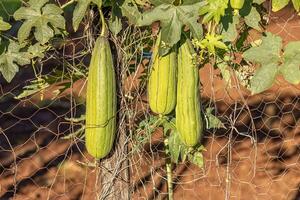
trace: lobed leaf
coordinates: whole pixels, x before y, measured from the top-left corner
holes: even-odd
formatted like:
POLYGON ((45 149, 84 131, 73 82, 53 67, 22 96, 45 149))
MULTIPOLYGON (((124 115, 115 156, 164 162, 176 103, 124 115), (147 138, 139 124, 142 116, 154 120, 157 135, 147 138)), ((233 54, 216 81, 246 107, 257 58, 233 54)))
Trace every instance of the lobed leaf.
POLYGON ((259 31, 261 31, 261 29, 259 25, 259 23, 261 20, 260 14, 259 13, 255 7, 252 7, 252 8, 250 12, 245 18, 245 23, 250 27, 259 31))
POLYGON ((13 41, 10 41, 10 43, 6 52, 2 53, 0 56, 0 71, 7 82, 11 82, 11 81, 15 75, 19 70, 18 64, 22 66, 30 63, 30 57, 29 53, 25 52, 20 52, 20 50, 22 47, 22 46, 13 41))
POLYGON ((161 29, 162 36, 161 37, 160 54, 165 55, 180 39, 183 25, 187 25, 189 27, 195 37, 200 39, 202 35, 202 27, 197 23, 198 17, 198 11, 205 3, 202 1, 194 4, 186 5, 175 6, 171 4, 162 4, 149 11, 146 11, 137 21, 137 26, 147 26, 151 24, 156 21, 160 21, 161 29))
POLYGON ((243 56, 246 60, 257 63, 263 64, 267 64, 272 63, 277 65, 278 61, 279 63, 281 49, 282 45, 282 41, 281 37, 274 35, 273 34, 268 32, 265 37, 262 38, 262 42, 260 46, 256 46, 252 47, 246 51, 244 52, 243 56))
POLYGON ((18 32, 18 38, 21 43, 25 41, 29 36, 32 29, 34 28, 34 35, 37 40, 42 44, 44 44, 48 42, 50 38, 54 37, 54 29, 56 28, 65 29, 65 18, 61 15, 63 12, 61 8, 53 4, 46 4, 49 0, 30 0, 28 3, 30 7, 22 7, 17 10, 14 14, 14 18, 17 20, 25 20, 20 28, 18 32), (52 27, 48 26, 51 25, 52 27))

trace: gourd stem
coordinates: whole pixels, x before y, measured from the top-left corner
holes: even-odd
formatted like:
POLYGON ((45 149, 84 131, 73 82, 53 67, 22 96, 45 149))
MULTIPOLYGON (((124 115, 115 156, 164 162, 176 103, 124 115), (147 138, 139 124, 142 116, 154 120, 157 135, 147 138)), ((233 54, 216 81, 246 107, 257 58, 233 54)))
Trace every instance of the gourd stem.
POLYGON ((99 8, 99 10, 101 21, 102 27, 101 32, 101 36, 105 36, 106 29, 106 25, 104 15, 101 8, 99 8))
POLYGON ((234 9, 234 16, 235 16, 239 15, 239 9, 234 9))
POLYGON ((211 21, 209 21, 208 24, 208 33, 211 33, 211 21))
POLYGON ((165 115, 159 114, 159 117, 156 124, 159 126, 163 124, 166 120, 164 116, 165 115))

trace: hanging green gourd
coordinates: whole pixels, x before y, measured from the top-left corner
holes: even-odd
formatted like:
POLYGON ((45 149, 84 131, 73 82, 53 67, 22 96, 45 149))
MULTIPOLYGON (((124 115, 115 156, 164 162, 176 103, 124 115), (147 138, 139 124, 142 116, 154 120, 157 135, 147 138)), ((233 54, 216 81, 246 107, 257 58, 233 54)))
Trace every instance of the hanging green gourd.
POLYGON ((185 145, 191 147, 196 145, 200 140, 203 129, 203 124, 201 116, 200 106, 199 87, 199 74, 198 69, 194 62, 193 57, 194 53, 195 53, 190 40, 186 39, 186 41, 179 47, 178 60, 178 81, 177 94, 176 117, 176 127, 178 131, 180 138, 185 145))
POLYGON ((237 15, 238 14, 240 9, 243 7, 244 3, 245 0, 230 0, 230 4, 231 6, 234 10, 234 14, 237 15))
POLYGON ((176 80, 177 62, 176 53, 174 47, 166 56, 160 56, 158 52, 160 43, 161 34, 159 34, 154 48, 153 55, 148 85, 148 96, 150 108, 155 113, 163 115, 169 114, 175 108, 176 100, 176 80))
POLYGON ((115 74, 112 55, 110 45, 108 40, 105 36, 105 24, 102 11, 100 11, 102 18, 102 34, 97 39, 92 54, 88 75, 86 103, 86 129, 85 133, 86 147, 89 154, 98 159, 104 158, 112 149, 116 133, 116 124, 117 104, 116 85, 115 74))

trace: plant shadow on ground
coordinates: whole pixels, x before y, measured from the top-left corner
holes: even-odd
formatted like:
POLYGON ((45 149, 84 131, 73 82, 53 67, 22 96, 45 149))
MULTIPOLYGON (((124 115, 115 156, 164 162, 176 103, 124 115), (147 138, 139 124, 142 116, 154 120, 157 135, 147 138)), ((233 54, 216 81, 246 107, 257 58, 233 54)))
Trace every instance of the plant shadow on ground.
MULTIPOLYGON (((277 97, 275 93, 272 98, 265 99, 256 97, 249 100, 247 104, 237 103, 229 105, 224 102, 216 102, 216 115, 220 117, 227 129, 211 130, 206 130, 203 136, 202 143, 208 151, 204 151, 205 164, 204 171, 189 163, 180 164, 174 167, 175 199, 200 199, 209 195, 213 199, 222 199, 226 191, 230 191, 232 195, 238 196, 241 188, 250 195, 239 199, 246 199, 250 196, 261 195, 261 199, 268 199, 268 195, 275 199, 299 199, 299 167, 300 121, 300 97, 296 95, 281 95, 277 97), (232 181, 230 188, 224 183, 229 175, 232 181), (256 189, 260 189, 259 194, 256 189), (188 191, 192 188, 193 192, 188 191)), ((29 188, 36 190, 32 199, 39 199, 45 194, 55 197, 55 193, 68 196, 72 199, 78 199, 83 196, 83 189, 89 176, 85 174, 72 181, 67 181, 62 178, 54 178, 59 172, 61 164, 68 161, 82 160, 83 145, 81 141, 75 141, 71 145, 70 141, 60 140, 60 137, 71 132, 70 125, 63 120, 71 114, 79 116, 84 112, 84 105, 72 107, 68 98, 62 98, 41 106, 30 101, 21 101, 10 98, 0 104, 0 124, 2 131, 0 138, 0 175, 1 195, 3 200, 11 197, 22 198, 31 196, 25 190, 29 188), (58 187, 51 186, 61 184, 67 185, 63 190, 59 191, 58 187), (68 189, 75 185, 80 185, 73 193, 68 189), (50 186, 48 178, 52 180, 50 186)), ((166 198, 167 194, 165 163, 163 152, 164 147, 161 138, 161 130, 157 130, 152 136, 153 142, 144 146, 144 152, 133 159, 132 171, 133 179, 133 198, 147 197, 147 199, 166 198)), ((87 184, 93 185, 94 179, 87 184)), ((208 102, 209 98, 202 100, 208 102)))
MULTIPOLYGON (((250 196, 262 199, 279 199, 289 199, 293 200, 299 198, 297 192, 299 188, 299 172, 300 165, 299 161, 300 149, 300 132, 299 128, 300 118, 300 96, 277 96, 273 95, 273 98, 264 99, 260 98, 251 98, 247 106, 237 103, 230 105, 220 101, 216 105, 216 114, 221 118, 227 129, 211 130, 206 130, 203 135, 202 142, 207 151, 204 152, 205 165, 203 171, 189 163, 179 164, 174 169, 175 199, 203 199, 208 196, 212 199, 223 199, 226 194, 225 190, 229 191, 231 196, 240 199, 248 199, 250 196), (228 176, 232 179, 230 188, 226 183, 228 176), (241 196, 241 190, 246 193, 241 196)), ((164 168, 165 162, 161 160, 163 153, 163 142, 161 138, 161 129, 154 134, 151 146, 147 145, 143 156, 137 156, 136 161, 141 163, 136 166, 134 172, 141 176, 135 177, 135 191, 134 198, 161 199, 167 197, 167 193, 166 172, 164 168)))
MULTIPOLYGON (((296 200, 300 198, 299 186, 300 152, 300 95, 283 95, 277 96, 275 92, 270 99, 258 98, 250 99, 247 104, 230 104, 220 101, 216 102, 216 115, 222 119, 227 129, 213 130, 205 130, 202 141, 207 151, 203 152, 205 161, 203 170, 189 163, 179 164, 174 168, 175 199, 211 199, 216 200, 223 199, 227 195, 233 199, 249 199, 254 197, 261 200, 267 199, 278 200, 287 199, 296 200)), ((71 112, 79 117, 84 111, 84 105, 75 106, 70 104, 70 99, 66 98, 58 99, 46 105, 40 105, 32 101, 23 101, 15 100, 11 93, 17 94, 24 85, 25 81, 34 78, 31 68, 25 66, 10 85, 0 80, 2 96, 0 102, 0 187, 0 199, 42 199, 62 197, 66 199, 90 199, 89 196, 95 196, 95 174, 94 170, 81 167, 76 161, 82 161, 86 155, 81 140, 67 141, 58 138, 72 132, 68 123, 65 123, 64 117, 71 117, 71 112), (63 167, 67 172, 61 173, 63 167)), ((155 199, 166 198, 167 194, 165 163, 160 130, 153 134, 151 144, 146 145, 143 152, 132 159, 132 170, 133 199, 155 199)), ((279 17, 273 16, 268 30, 281 34, 285 42, 295 39, 300 32, 295 29, 294 21, 289 21, 291 12, 282 11, 279 17)), ((44 67, 45 74, 54 68, 44 67)), ((87 65, 88 56, 84 60, 87 65)), ((82 43, 80 48, 87 46, 82 43)), ((76 56, 69 53, 68 57, 76 56)))

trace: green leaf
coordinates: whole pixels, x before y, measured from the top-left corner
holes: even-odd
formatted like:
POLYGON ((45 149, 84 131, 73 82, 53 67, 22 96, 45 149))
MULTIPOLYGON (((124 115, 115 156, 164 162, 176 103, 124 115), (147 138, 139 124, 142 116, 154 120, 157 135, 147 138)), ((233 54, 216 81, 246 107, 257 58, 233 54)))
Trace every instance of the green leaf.
POLYGON ((239 10, 239 12, 240 16, 244 17, 250 14, 251 11, 253 7, 252 3, 254 2, 251 0, 245 0, 244 3, 243 7, 239 10))
POLYGON ((179 162, 180 153, 182 148, 182 144, 183 145, 179 137, 179 134, 175 131, 173 131, 168 138, 168 143, 169 151, 171 158, 172 162, 177 163, 179 162))
POLYGON ((122 13, 120 7, 116 4, 115 0, 113 1, 112 2, 112 10, 110 19, 108 25, 109 23, 109 28, 112 33, 116 36, 122 29, 122 21, 121 23, 122 13))
POLYGON ((11 81, 19 69, 18 65, 22 66, 28 64, 30 64, 30 55, 26 52, 20 52, 20 49, 23 47, 13 41, 11 41, 6 52, 2 53, 0 56, 0 71, 7 82, 11 82, 11 81))
POLYGON ((259 13, 256 9, 255 7, 252 7, 251 11, 245 18, 245 23, 250 27, 259 31, 261 31, 261 29, 259 25, 259 23, 261 20, 260 14, 259 13))
POLYGON ((48 46, 42 46, 40 43, 36 43, 36 44, 29 47, 27 52, 31 55, 31 59, 36 57, 43 58, 44 58, 44 52, 46 51, 47 47, 48 46))
POLYGON ((300 41, 293 41, 295 42, 290 42, 285 46, 284 51, 284 56, 285 62, 294 61, 300 63, 300 41))
POLYGON ((205 15, 203 18, 202 22, 205 23, 213 19, 217 24, 220 22, 221 17, 225 15, 225 10, 227 9, 228 5, 228 0, 207 0, 207 4, 206 5, 201 7, 199 11, 199 14, 202 15, 206 14, 205 15))
POLYGON ((192 146, 191 148, 190 148, 184 145, 182 145, 181 148, 180 155, 182 162, 185 162, 188 158, 189 155, 193 150, 192 146))
POLYGON ((223 41, 226 42, 232 42, 237 38, 238 34, 237 30, 237 26, 239 22, 239 16, 237 15, 233 16, 232 14, 229 14, 222 18, 223 33, 222 31, 223 39, 223 41))
POLYGON ((286 6, 288 5, 289 1, 290 0, 272 0, 272 11, 275 12, 279 11, 280 10, 286 6))
POLYGON ((30 81, 30 85, 23 87, 23 89, 22 93, 15 97, 15 99, 20 99, 31 96, 31 95, 36 94, 36 93, 44 90, 48 87, 51 86, 43 79, 36 79, 38 80, 34 80, 30 81))
POLYGON ((113 1, 109 0, 102 0, 103 2, 102 1, 103 6, 102 4, 103 7, 108 7, 112 5, 111 2, 113 1))
POLYGON ((273 84, 277 75, 278 71, 278 67, 276 63, 271 63, 269 64, 265 64, 260 67, 255 73, 253 77, 250 82, 250 89, 253 95, 264 91, 270 88, 273 84))
POLYGON ((130 0, 126 0, 120 5, 119 6, 118 2, 116 2, 121 9, 122 13, 123 16, 127 17, 130 23, 135 24, 137 23, 138 19, 142 18, 141 17, 141 14, 136 6, 132 4, 130 0))
POLYGON ((75 32, 78 30, 79 25, 84 17, 87 9, 92 1, 93 0, 77 0, 77 3, 73 13, 73 17, 72 21, 73 25, 73 28, 75 32))
POLYGON ((250 82, 251 87, 250 88, 253 94, 259 93, 271 87, 274 82, 276 77, 279 71, 283 75, 285 79, 291 83, 296 84, 300 83, 300 71, 299 67, 300 63, 300 42, 291 42, 284 48, 283 60, 281 54, 282 39, 281 38, 270 33, 266 33, 268 34, 262 40, 262 44, 257 47, 253 47, 246 51, 243 55, 246 60, 253 62, 260 63, 261 67, 257 70, 254 76, 250 82), (278 67, 281 60, 282 64, 283 63, 279 70, 278 67))
POLYGON ((16 10, 21 7, 21 0, 0 0, 0 15, 5 21, 9 21, 11 17, 16 10))
POLYGON ((244 53, 243 56, 246 60, 257 63, 261 63, 261 66, 255 73, 253 77, 250 82, 250 89, 253 94, 259 93, 264 91, 272 86, 274 82, 278 72, 278 64, 280 60, 280 55, 282 43, 282 39, 278 36, 274 35, 271 33, 267 33, 266 36, 262 38, 262 42, 260 46, 256 46, 251 48, 244 53))
MULTIPOLYGON (((79 26, 83 19, 85 15, 87 10, 89 7, 91 3, 93 3, 98 6, 98 8, 102 6, 102 2, 104 7, 107 6, 113 6, 116 4, 115 0, 111 1, 103 0, 76 0, 77 2, 77 3, 73 12, 73 16, 72 21, 73 28, 75 32, 78 30, 79 26)), ((124 0, 127 1, 129 0, 124 0)), ((114 24, 113 26, 115 26, 114 24)))
POLYGON ((207 129, 217 128, 215 129, 224 128, 225 128, 224 124, 220 121, 220 119, 216 117, 216 116, 212 114, 213 108, 208 107, 207 109, 206 107, 205 117, 206 115, 207 121, 207 127, 206 125, 207 129))
POLYGON ((10 29, 11 27, 11 25, 9 24, 10 23, 4 22, 2 17, 0 17, 0 31, 5 31, 10 29))
POLYGON ((282 41, 281 37, 274 35, 273 34, 268 32, 265 37, 262 38, 262 44, 259 46, 255 46, 244 52, 243 56, 246 60, 257 63, 264 64, 268 64, 270 63, 275 65, 279 62, 281 49, 282 45, 282 41))
POLYGON ((300 63, 300 42, 298 41, 294 42, 291 42, 285 46, 284 57, 285 62, 284 63, 282 67, 281 65, 280 71, 283 75, 286 80, 293 84, 299 84, 300 82, 300 67, 299 69, 300 63))
MULTIPOLYGON (((139 150, 140 148, 151 140, 151 136, 154 131, 159 127, 159 118, 156 116, 151 115, 151 116, 146 118, 140 122, 136 130, 137 134, 134 134, 135 138, 134 137, 135 144, 133 144, 133 151, 139 150), (142 132, 142 134, 139 133, 142 132)), ((133 114, 129 111, 125 114, 130 115, 132 115, 133 114)))
POLYGON ((189 161, 194 164, 201 168, 202 166, 203 168, 204 161, 203 154, 200 152, 195 152, 194 154, 190 154, 188 157, 189 161))
POLYGON ((292 0, 293 5, 296 11, 299 12, 300 8, 300 0, 292 0))
POLYGON ((63 16, 62 17, 63 10, 59 7, 54 4, 46 4, 49 0, 30 0, 28 3, 30 7, 22 7, 14 13, 14 18, 17 20, 25 20, 18 32, 18 38, 20 42, 24 42, 29 36, 32 29, 35 28, 34 34, 35 38, 42 44, 44 44, 50 40, 54 35, 54 30, 51 26, 55 28, 65 29, 65 20, 63 16))
POLYGON ((109 28, 110 30, 113 34, 115 37, 122 29, 122 23, 120 18, 116 16, 112 16, 110 19, 108 25, 109 23, 109 28))
POLYGON ((193 34, 196 38, 200 39, 202 35, 202 29, 201 25, 197 23, 198 15, 198 11, 204 4, 203 2, 199 2, 194 4, 188 5, 175 6, 171 4, 162 4, 149 11, 146 11, 137 22, 137 26, 147 26, 151 24, 156 21, 160 21, 161 29, 161 37, 160 54, 165 55, 169 50, 169 49, 179 41, 181 36, 182 28, 184 25, 188 25, 193 34))
POLYGON ((299 69, 300 63, 298 62, 292 61, 288 61, 290 62, 286 62, 283 66, 282 65, 280 71, 283 75, 285 79, 286 80, 291 83, 296 85, 300 83, 300 67, 299 69))
POLYGON ((160 118, 160 122, 161 120, 160 124, 163 126, 164 130, 164 135, 167 135, 167 132, 171 130, 172 131, 176 131, 175 118, 174 118, 169 121, 168 122, 168 118, 164 116, 163 118, 160 118))
MULTIPOLYGON (((203 146, 189 147, 185 146, 182 142, 178 133, 175 126, 175 118, 174 118, 169 122, 165 121, 164 125, 163 123, 164 129, 171 130, 170 134, 168 135, 166 140, 165 141, 165 145, 167 145, 167 154, 169 154, 172 161, 173 162, 177 164, 181 160, 183 162, 187 159, 188 159, 193 163, 199 165, 197 166, 202 166, 201 163, 201 155, 200 155, 203 149, 203 146)), ((163 131, 166 132, 166 130, 163 131)))
POLYGON ((203 32, 202 25, 197 22, 198 18, 199 18, 198 13, 199 7, 200 7, 205 4, 202 2, 198 3, 197 3, 189 5, 182 5, 180 8, 182 9, 178 9, 179 14, 179 18, 183 23, 183 24, 188 26, 192 33, 193 37, 197 39, 201 39, 203 35, 203 32))
POLYGON ((231 75, 228 64, 225 62, 219 62, 221 63, 217 63, 217 66, 220 70, 222 77, 226 83, 227 86, 228 84, 230 88, 231 86, 231 75))

